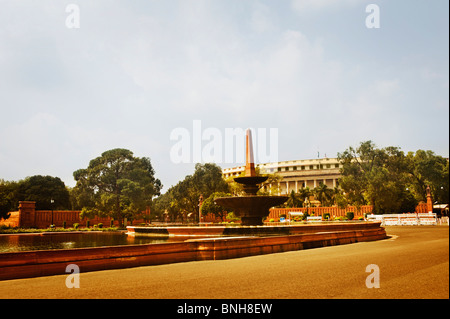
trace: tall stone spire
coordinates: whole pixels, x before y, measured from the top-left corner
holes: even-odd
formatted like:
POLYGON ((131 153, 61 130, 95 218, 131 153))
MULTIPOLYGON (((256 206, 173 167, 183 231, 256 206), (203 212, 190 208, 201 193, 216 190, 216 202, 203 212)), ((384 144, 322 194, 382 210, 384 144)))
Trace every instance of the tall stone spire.
POLYGON ((245 176, 250 177, 256 176, 256 174, 254 162, 253 150, 252 137, 251 130, 247 128, 246 133, 246 159, 245 172, 245 176))

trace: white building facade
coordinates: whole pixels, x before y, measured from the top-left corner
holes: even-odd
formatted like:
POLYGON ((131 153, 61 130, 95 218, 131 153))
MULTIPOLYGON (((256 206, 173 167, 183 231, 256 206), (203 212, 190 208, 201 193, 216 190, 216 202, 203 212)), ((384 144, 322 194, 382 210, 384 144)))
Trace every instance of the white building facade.
MULTIPOLYGON (((272 174, 276 173, 283 179, 278 183, 279 194, 289 194, 293 189, 296 193, 299 189, 307 187, 311 189, 323 184, 330 188, 338 187, 338 180, 341 176, 340 169, 342 166, 337 158, 322 158, 319 159, 284 161, 275 163, 257 164, 256 166, 259 170, 261 174, 272 174)), ((237 167, 222 169, 223 178, 237 177, 244 171, 245 166, 241 166, 237 167)), ((273 185, 267 185, 271 188, 273 185)))

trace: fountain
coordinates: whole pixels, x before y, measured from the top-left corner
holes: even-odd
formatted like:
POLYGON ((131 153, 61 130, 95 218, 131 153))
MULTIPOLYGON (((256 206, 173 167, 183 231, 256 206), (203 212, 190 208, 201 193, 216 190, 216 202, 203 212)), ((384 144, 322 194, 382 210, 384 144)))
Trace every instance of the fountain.
POLYGON ((246 155, 245 176, 233 178, 237 183, 242 184, 245 195, 243 196, 231 197, 221 197, 215 199, 215 203, 223 207, 233 209, 236 216, 241 217, 242 225, 244 226, 263 225, 263 219, 269 215, 269 210, 271 207, 279 205, 285 202, 289 198, 286 196, 258 196, 256 194, 259 189, 258 185, 267 180, 268 176, 256 176, 253 153, 251 129, 247 129, 246 134, 246 155))

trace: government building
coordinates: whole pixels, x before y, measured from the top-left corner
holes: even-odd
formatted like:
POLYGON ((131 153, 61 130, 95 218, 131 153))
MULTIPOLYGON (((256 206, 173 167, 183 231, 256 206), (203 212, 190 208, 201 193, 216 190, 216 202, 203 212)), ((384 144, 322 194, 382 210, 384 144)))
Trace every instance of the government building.
MULTIPOLYGON (((293 189, 296 193, 300 188, 308 188, 313 189, 321 184, 325 185, 329 188, 333 188, 338 186, 338 180, 341 176, 340 169, 342 166, 337 158, 320 158, 318 159, 284 161, 273 163, 259 164, 255 164, 256 168, 259 169, 260 174, 272 174, 276 173, 282 178, 278 183, 279 194, 273 194, 278 195, 289 194, 293 189)), ((244 172, 245 166, 229 168, 222 169, 223 178, 237 177, 244 172)), ((266 185, 269 189, 273 189, 271 185, 266 185)))

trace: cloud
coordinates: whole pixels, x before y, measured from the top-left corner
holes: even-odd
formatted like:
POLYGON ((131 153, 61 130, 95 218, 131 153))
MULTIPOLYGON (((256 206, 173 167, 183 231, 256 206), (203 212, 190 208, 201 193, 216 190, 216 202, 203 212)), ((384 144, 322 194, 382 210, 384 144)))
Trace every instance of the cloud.
MULTIPOLYGON (((359 15, 340 8, 354 8, 363 0, 295 0, 287 2, 244 1, 79 1, 81 28, 76 30, 65 28, 65 1, 5 1, 0 12, 0 106, 3 125, 0 129, 0 177, 13 179, 34 173, 48 172, 71 179, 72 170, 87 166, 90 159, 113 147, 126 147, 139 156, 150 156, 158 175, 166 186, 193 172, 169 162, 170 132, 179 126, 192 130, 192 120, 201 120, 204 127, 227 128, 279 128, 279 160, 306 158, 317 155, 317 149, 329 156, 365 139, 398 138, 413 119, 423 120, 421 104, 437 101, 440 109, 448 112, 448 80, 438 58, 428 67, 413 55, 408 61, 399 58, 411 54, 399 46, 391 47, 390 32, 365 33, 363 9, 359 15), (361 20, 359 29, 335 23, 361 20), (328 21, 340 9, 338 20, 328 21)), ((422 135, 424 125, 417 126, 416 136, 422 135)), ((420 44, 422 31, 413 42, 420 44)), ((429 112, 434 107, 425 104, 429 112)))
POLYGON ((292 0, 291 3, 292 8, 299 14, 316 13, 323 10, 334 9, 338 7, 352 6, 362 2, 361 0, 292 0))

